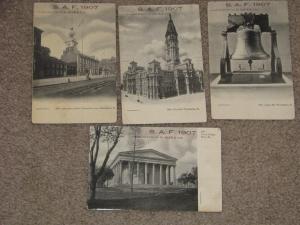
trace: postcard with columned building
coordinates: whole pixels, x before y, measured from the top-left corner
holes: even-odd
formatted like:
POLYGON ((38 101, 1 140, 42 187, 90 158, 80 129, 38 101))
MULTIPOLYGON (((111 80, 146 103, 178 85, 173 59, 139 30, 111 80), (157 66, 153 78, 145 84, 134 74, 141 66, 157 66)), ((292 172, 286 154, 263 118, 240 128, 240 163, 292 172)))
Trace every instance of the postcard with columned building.
POLYGON ((90 128, 89 175, 89 194, 87 202, 89 209, 95 209, 110 210, 115 209, 153 210, 217 212, 222 211, 221 153, 221 131, 217 128, 202 128, 170 127, 105 126, 95 125, 90 128))
POLYGON ((205 96, 203 84, 203 68, 200 23, 199 6, 191 4, 192 5, 149 5, 119 6, 118 11, 119 27, 122 101, 122 116, 124 124, 176 123, 206 122, 206 113, 205 96))
POLYGON ((211 105, 212 117, 215 119, 258 119, 262 120, 287 119, 294 119, 295 115, 291 59, 289 35, 288 6, 286 1, 224 1, 222 2, 209 2, 208 7, 209 54, 210 71, 211 105))
POLYGON ((114 4, 85 3, 34 3, 34 29, 33 80, 32 111, 32 119, 33 123, 108 123, 117 122, 116 78, 116 25, 115 21, 116 11, 114 4))

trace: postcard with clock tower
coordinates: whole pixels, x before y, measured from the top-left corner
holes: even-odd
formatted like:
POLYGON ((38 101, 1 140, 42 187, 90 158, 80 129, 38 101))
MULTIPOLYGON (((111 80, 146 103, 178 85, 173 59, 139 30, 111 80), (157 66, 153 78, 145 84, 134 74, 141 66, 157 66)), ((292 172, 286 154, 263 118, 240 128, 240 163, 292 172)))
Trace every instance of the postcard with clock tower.
POLYGON ((206 122, 206 115, 205 96, 203 82, 203 69, 201 39, 199 9, 199 5, 149 5, 121 6, 118 8, 119 18, 119 25, 122 99, 122 119, 125 124, 176 123, 183 123, 206 122))

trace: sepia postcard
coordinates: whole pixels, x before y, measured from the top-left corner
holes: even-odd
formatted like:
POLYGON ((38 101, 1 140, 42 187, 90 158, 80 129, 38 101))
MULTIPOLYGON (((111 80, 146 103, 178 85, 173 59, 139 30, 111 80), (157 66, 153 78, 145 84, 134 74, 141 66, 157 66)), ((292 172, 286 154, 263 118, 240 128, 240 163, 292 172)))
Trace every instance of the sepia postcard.
POLYGON ((167 127, 105 126, 95 125, 90 128, 89 175, 89 194, 87 202, 89 209, 109 210, 118 209, 149 210, 153 211, 162 210, 216 212, 222 211, 221 152, 221 131, 216 128, 203 128, 167 127))
POLYGON ((203 84, 203 68, 200 23, 199 6, 191 4, 192 5, 148 5, 122 6, 118 7, 119 32, 120 44, 120 57, 122 98, 122 118, 124 124, 183 123, 206 122, 206 113, 205 96, 203 84))
POLYGON ((33 60, 32 123, 108 123, 117 122, 116 78, 116 25, 115 21, 116 11, 114 4, 84 3, 34 3, 34 49, 33 60))
POLYGON ((209 2, 208 7, 209 54, 209 58, 211 98, 211 105, 212 117, 215 119, 246 119, 269 120, 294 119, 295 115, 290 46, 288 12, 287 2, 283 1, 224 1, 222 2, 209 2))

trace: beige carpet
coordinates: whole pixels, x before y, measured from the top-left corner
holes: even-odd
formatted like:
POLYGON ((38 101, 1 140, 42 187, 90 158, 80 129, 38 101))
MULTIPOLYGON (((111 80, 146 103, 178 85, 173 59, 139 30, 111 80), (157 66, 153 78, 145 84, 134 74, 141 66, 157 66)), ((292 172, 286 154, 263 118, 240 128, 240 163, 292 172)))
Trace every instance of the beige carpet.
MULTIPOLYGON (((29 224, 60 224, 143 225, 197 225, 202 224, 255 225, 292 225, 299 224, 299 193, 300 125, 299 107, 300 103, 300 44, 300 0, 289 0, 291 42, 296 108, 296 120, 292 121, 212 121, 210 113, 210 105, 207 75, 205 81, 207 91, 208 124, 187 124, 191 126, 222 127, 223 213, 150 212, 130 211, 104 212, 86 210, 87 189, 89 129, 88 125, 31 125, 31 106, 32 34, 32 1, 0 0, 0 148, 0 225, 29 224)), ((203 36, 203 49, 206 72, 208 68, 207 1, 200 1, 201 17, 201 25, 203 36)), ((190 3, 198 1, 182 1, 117 1, 122 4, 129 3, 190 3)))

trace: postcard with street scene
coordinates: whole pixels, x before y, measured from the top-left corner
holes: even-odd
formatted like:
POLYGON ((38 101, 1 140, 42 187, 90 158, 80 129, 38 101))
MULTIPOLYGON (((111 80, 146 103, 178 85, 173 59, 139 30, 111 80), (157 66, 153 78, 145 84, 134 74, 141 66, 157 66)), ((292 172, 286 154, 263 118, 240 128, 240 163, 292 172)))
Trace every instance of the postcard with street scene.
POLYGON ((34 25, 33 29, 34 35, 33 74, 32 117, 33 123, 111 123, 116 122, 117 118, 116 85, 116 25, 115 21, 116 11, 114 4, 66 3, 34 3, 34 25))
POLYGON ((294 119, 295 114, 290 47, 288 12, 287 2, 283 1, 231 1, 227 2, 209 2, 208 7, 209 54, 209 58, 211 97, 211 103, 212 117, 215 119, 263 119, 268 120, 279 119, 294 119))
POLYGON ((89 209, 111 210, 115 209, 154 210, 196 211, 211 212, 217 212, 222 211, 221 170, 221 132, 218 128, 150 127, 122 126, 124 127, 94 125, 90 129, 89 174, 89 193, 87 202, 89 209))
POLYGON ((120 56, 122 99, 122 116, 124 124, 179 123, 206 122, 206 114, 205 95, 203 85, 203 68, 200 23, 199 6, 191 4, 192 5, 146 5, 124 6, 118 7, 119 32, 120 44, 120 56))

